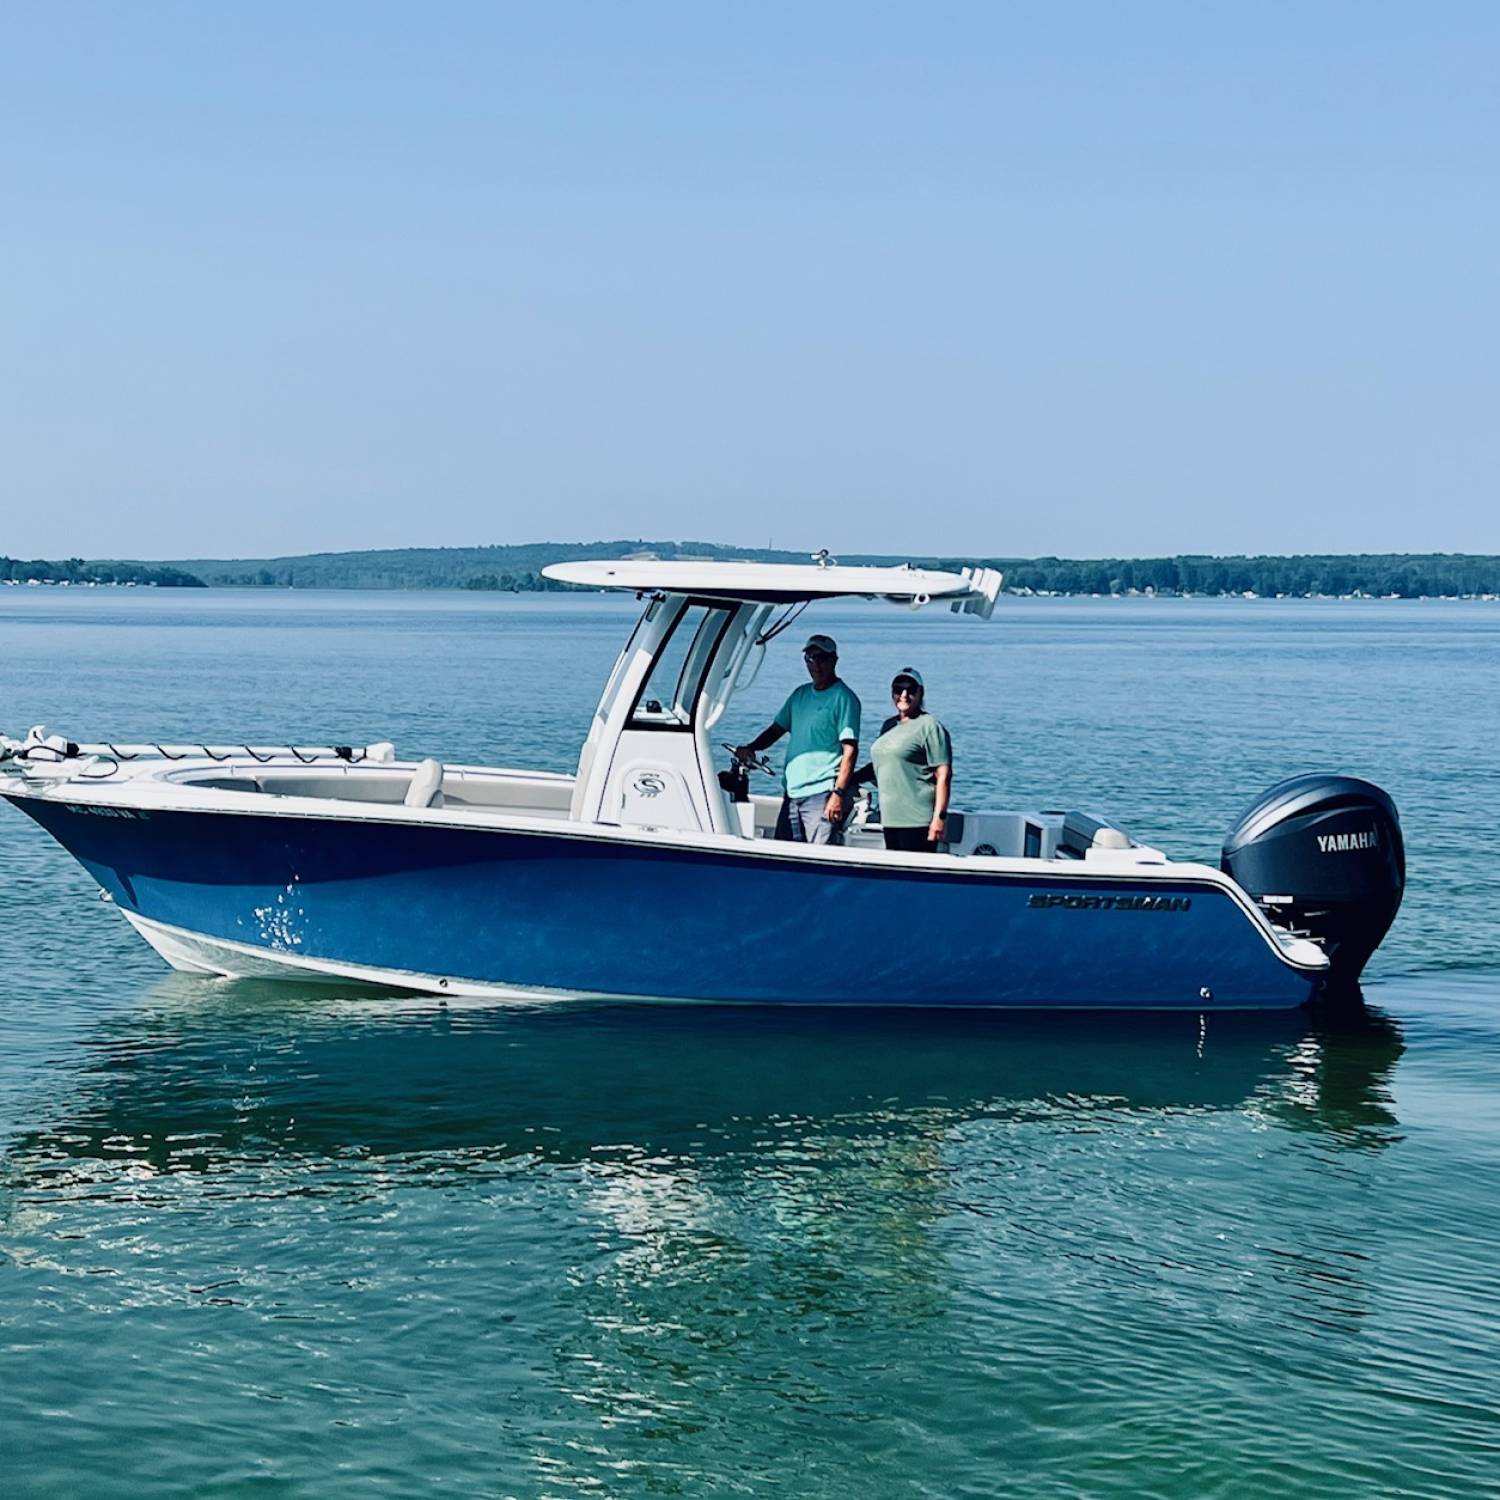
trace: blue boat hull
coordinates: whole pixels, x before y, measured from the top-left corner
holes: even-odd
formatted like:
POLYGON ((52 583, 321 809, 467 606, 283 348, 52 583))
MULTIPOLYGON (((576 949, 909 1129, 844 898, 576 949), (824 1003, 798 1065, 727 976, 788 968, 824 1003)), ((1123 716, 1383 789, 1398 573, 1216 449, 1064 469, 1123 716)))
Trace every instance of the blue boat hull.
POLYGON ((82 863, 123 910, 145 921, 285 962, 410 977, 418 987, 491 988, 546 995, 588 995, 759 1003, 1204 1009, 1291 1008, 1310 999, 1319 975, 1289 965, 1229 892, 1208 882, 1072 874, 1054 877, 814 862, 760 842, 741 851, 694 848, 568 834, 308 816, 104 808, 21 796, 13 800, 82 863))

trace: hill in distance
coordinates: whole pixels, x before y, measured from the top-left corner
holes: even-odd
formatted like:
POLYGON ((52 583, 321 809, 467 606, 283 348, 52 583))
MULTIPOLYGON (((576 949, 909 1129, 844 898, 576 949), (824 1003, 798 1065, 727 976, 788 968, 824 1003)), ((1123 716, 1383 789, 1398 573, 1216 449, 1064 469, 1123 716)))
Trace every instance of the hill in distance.
MULTIPOLYGON (((954 568, 977 562, 1003 570, 1008 588, 1032 592, 1099 594, 1137 592, 1278 595, 1469 596, 1500 593, 1500 557, 1451 554, 1329 555, 1229 557, 1186 555, 1165 558, 1072 560, 1055 558, 900 556, 856 553, 841 555, 845 563, 912 564, 954 568)), ((180 559, 166 565, 213 585, 390 588, 460 588, 528 591, 566 588, 540 576, 549 562, 648 555, 666 559, 710 559, 800 563, 809 560, 807 551, 742 548, 702 541, 625 540, 329 553, 255 560, 180 559)))
MULTIPOLYGON (((977 563, 1002 569, 1008 588, 1021 592, 1100 595, 1137 592, 1289 596, 1464 597, 1500 596, 1500 556, 1461 554, 1395 554, 1260 556, 1177 555, 1172 557, 1083 559, 952 556, 895 556, 849 552, 840 556, 845 563, 896 564, 904 562, 950 569, 977 563)), ((653 557, 806 563, 807 551, 743 548, 708 542, 620 539, 580 543, 548 542, 489 546, 369 550, 244 559, 180 559, 163 562, 21 563, 0 557, 0 580, 38 576, 61 582, 66 573, 37 574, 35 570, 68 569, 98 578, 151 577, 153 582, 238 587, 407 589, 460 588, 488 591, 559 591, 567 588, 540 575, 546 563, 591 558, 653 557)))

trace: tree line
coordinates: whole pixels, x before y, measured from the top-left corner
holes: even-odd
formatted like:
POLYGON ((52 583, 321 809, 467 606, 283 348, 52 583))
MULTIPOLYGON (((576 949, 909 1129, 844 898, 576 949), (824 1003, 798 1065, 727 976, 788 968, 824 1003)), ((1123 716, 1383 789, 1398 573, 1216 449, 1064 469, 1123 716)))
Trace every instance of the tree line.
POLYGON ((1215 556, 1189 555, 1141 559, 1068 560, 1051 557, 1002 563, 1009 589, 1065 594, 1116 594, 1134 591, 1172 594, 1286 596, 1460 597, 1500 593, 1500 557, 1450 554, 1390 555, 1215 556))
MULTIPOLYGON (((977 563, 1002 569, 1010 590, 1066 594, 1159 594, 1446 597, 1500 594, 1500 556, 1448 554, 1313 554, 1289 556, 1219 556, 1188 554, 1152 558, 958 557, 842 554, 843 562, 888 565, 904 562, 950 569, 977 563)), ((216 585, 340 588, 460 588, 478 591, 558 591, 570 588, 542 576, 546 563, 584 558, 655 557, 665 559, 732 560, 807 563, 807 551, 734 547, 699 541, 671 542, 632 540, 347 552, 251 561, 185 561, 174 564, 216 585)))
POLYGON ((87 561, 80 558, 70 558, 58 561, 40 560, 24 560, 0 556, 0 582, 24 583, 28 582, 82 584, 132 584, 163 587, 205 587, 203 580, 176 567, 127 562, 87 561))
MULTIPOLYGON (((569 588, 544 577, 541 570, 549 563, 596 557, 618 558, 635 554, 724 558, 746 558, 770 555, 708 543, 655 543, 643 540, 618 540, 597 542, 476 545, 472 547, 387 549, 313 554, 260 559, 187 559, 172 564, 219 586, 396 589, 460 588, 484 591, 555 591, 569 588)), ((780 561, 807 560, 806 552, 775 554, 780 561)))
MULTIPOLYGON (((25 562, 0 557, 0 580, 134 583, 181 586, 407 589, 456 588, 487 592, 561 591, 571 587, 543 577, 541 569, 549 562, 589 558, 641 558, 807 562, 806 551, 742 548, 704 542, 653 542, 636 539, 579 543, 548 543, 327 553, 266 559, 182 560, 169 563, 102 561, 25 562)), ((1464 554, 1328 554, 1229 556, 1187 554, 1150 558, 897 557, 872 554, 842 554, 842 562, 887 565, 903 562, 948 569, 979 563, 1003 570, 1007 589, 1019 592, 1095 595, 1131 593, 1282 596, 1465 597, 1500 594, 1500 556, 1464 554)))

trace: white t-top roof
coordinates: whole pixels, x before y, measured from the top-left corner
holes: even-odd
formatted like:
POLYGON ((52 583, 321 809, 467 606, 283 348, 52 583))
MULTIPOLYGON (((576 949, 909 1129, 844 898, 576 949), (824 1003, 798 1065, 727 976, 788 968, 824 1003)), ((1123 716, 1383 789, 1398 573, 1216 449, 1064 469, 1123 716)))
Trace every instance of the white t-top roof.
POLYGON ((697 595, 715 598, 782 602, 848 595, 885 598, 901 602, 941 600, 987 615, 1001 584, 1001 574, 985 568, 950 572, 909 567, 822 565, 723 561, 645 560, 591 560, 547 565, 542 572, 551 579, 586 586, 697 595))

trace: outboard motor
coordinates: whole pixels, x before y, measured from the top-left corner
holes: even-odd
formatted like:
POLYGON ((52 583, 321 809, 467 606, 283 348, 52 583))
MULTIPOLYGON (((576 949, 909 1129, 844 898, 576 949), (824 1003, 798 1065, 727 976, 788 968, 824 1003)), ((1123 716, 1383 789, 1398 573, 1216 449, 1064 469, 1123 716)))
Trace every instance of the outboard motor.
POLYGON ((1313 773, 1286 779, 1260 796, 1232 827, 1224 842, 1221 868, 1264 909, 1273 922, 1318 940, 1330 957, 1329 985, 1340 990, 1354 987, 1367 960, 1387 932, 1401 903, 1405 878, 1404 846, 1397 810, 1389 794, 1366 780, 1329 773, 1313 773))

